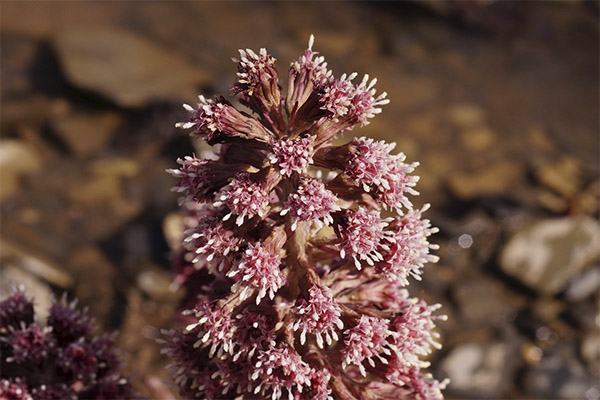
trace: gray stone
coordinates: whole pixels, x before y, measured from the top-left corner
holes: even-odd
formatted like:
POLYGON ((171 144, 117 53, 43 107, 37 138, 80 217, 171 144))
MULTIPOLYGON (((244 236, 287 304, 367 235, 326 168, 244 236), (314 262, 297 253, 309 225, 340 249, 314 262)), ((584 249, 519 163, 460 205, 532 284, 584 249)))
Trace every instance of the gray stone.
POLYGON ((508 385, 505 384, 510 378, 514 363, 512 362, 516 357, 515 348, 507 343, 496 342, 484 345, 472 343, 465 343, 454 348, 446 358, 441 361, 441 376, 447 376, 452 381, 447 390, 449 394, 460 396, 475 396, 476 398, 487 397, 499 398, 507 395, 508 385))
POLYGON ((582 342, 581 347, 581 354, 584 360, 587 362, 590 369, 596 378, 600 379, 600 333, 597 328, 588 333, 582 342))
POLYGON ((530 396, 537 398, 568 399, 582 399, 589 398, 590 389, 598 389, 598 384, 594 378, 587 372, 585 368, 577 359, 572 345, 565 344, 549 354, 543 357, 539 364, 526 370, 523 376, 523 380, 524 388, 530 396))
POLYGON ((566 283, 600 255, 600 227, 595 219, 584 217, 576 218, 569 217, 565 218, 545 220, 534 223, 518 232, 511 238, 502 251, 500 258, 500 266, 504 272, 539 292, 552 295, 563 289, 566 283))
POLYGON ((575 302, 583 300, 599 291, 600 287, 600 266, 595 265, 573 279, 569 284, 565 294, 566 299, 572 302, 575 302))
POLYGON ((125 107, 141 107, 154 100, 168 100, 190 99, 195 97, 196 86, 208 82, 206 73, 193 66, 172 52, 129 32, 110 29, 112 30, 90 30, 68 31, 58 34, 53 42, 67 77, 76 86, 102 94, 116 103, 125 107))
POLYGON ((117 128, 121 122, 119 115, 111 112, 91 113, 78 112, 63 116, 55 121, 53 126, 58 135, 77 156, 84 157, 97 153, 107 145, 115 134, 117 128))
POLYGON ((503 285, 490 279, 482 277, 474 280, 462 281, 454 288, 453 292, 455 300, 461 315, 461 321, 471 326, 488 326, 492 324, 496 326, 501 326, 513 319, 517 311, 525 302, 524 298, 509 292, 503 285))

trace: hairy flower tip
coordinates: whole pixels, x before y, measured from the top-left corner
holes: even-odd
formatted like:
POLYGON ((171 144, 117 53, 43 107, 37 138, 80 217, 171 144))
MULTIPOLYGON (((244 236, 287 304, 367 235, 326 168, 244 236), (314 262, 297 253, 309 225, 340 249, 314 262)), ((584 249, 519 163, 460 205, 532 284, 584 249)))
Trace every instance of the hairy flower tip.
MULTIPOLYGON (((222 270, 227 256, 234 253, 238 250, 241 240, 235 233, 224 225, 220 218, 210 216, 198 219, 195 226, 185 231, 183 242, 183 247, 194 254, 194 258, 190 261, 197 264, 201 258, 209 263, 215 260, 217 270, 222 270)), ((211 263, 211 270, 213 269, 211 263)))
POLYGON ((4 379, 0 379, 0 399, 5 400, 32 400, 34 399, 28 390, 27 385, 18 378, 14 380, 4 379))
POLYGON ((342 364, 344 369, 348 365, 352 364, 357 365, 362 375, 366 377, 366 369, 362 363, 366 359, 372 367, 375 367, 375 357, 384 364, 387 364, 387 360, 381 353, 388 356, 392 354, 390 342, 387 340, 394 333, 389 330, 389 320, 370 316, 362 315, 356 326, 345 331, 344 347, 342 350, 342 355, 344 359, 342 364))
POLYGON ((267 53, 265 49, 261 48, 258 54, 249 49, 243 50, 239 50, 240 56, 239 60, 234 58, 233 61, 238 63, 238 69, 237 78, 232 88, 233 94, 241 94, 242 103, 248 106, 259 115, 261 119, 273 122, 269 115, 273 111, 278 114, 279 108, 281 104, 281 93, 278 84, 278 73, 275 67, 276 59, 267 53))
POLYGON ((161 350, 161 354, 167 355, 174 362, 168 366, 173 371, 173 378, 176 385, 183 389, 190 384, 192 377, 196 375, 195 368, 198 352, 194 351, 193 345, 197 342, 197 337, 192 333, 184 333, 180 331, 172 330, 161 330, 162 337, 156 341, 164 346, 161 350))
POLYGON ((267 53, 266 48, 261 48, 258 54, 251 49, 239 50, 240 55, 240 59, 234 59, 238 64, 238 70, 236 82, 233 88, 234 93, 243 93, 252 96, 257 89, 261 90, 262 85, 269 86, 274 82, 276 85, 278 74, 275 65, 276 59, 267 53))
POLYGON ((309 376, 310 383, 306 386, 302 392, 296 392, 293 400, 333 400, 332 394, 332 390, 329 385, 329 382, 331 378, 331 374, 328 369, 323 368, 319 369, 311 368, 309 376))
POLYGON ((303 55, 296 61, 292 62, 289 73, 287 99, 287 103, 290 113, 299 109, 316 89, 323 86, 332 80, 332 71, 327 69, 327 64, 323 56, 317 56, 317 53, 312 50, 312 46, 315 38, 311 35, 308 47, 303 55))
POLYGON ((58 361, 58 365, 65 374, 73 379, 86 381, 95 379, 98 365, 98 360, 90 346, 82 340, 70 344, 59 354, 58 361))
POLYGON ((303 178, 296 192, 289 195, 281 214, 284 215, 289 212, 294 221, 293 222, 291 228, 293 232, 297 228, 298 221, 314 221, 320 227, 324 224, 329 226, 333 221, 332 213, 341 210, 337 203, 338 199, 331 190, 326 189, 322 181, 318 179, 310 178, 303 178))
POLYGON ((254 366, 255 369, 251 376, 251 380, 259 380, 260 383, 254 388, 254 394, 262 392, 263 397, 268 390, 271 390, 271 400, 281 399, 284 389, 288 390, 288 399, 293 400, 294 396, 294 390, 301 393, 303 390, 303 386, 310 384, 310 367, 295 350, 287 346, 283 346, 270 349, 260 353, 258 356, 258 360, 254 366))
POLYGON ((365 75, 359 85, 355 86, 352 81, 358 74, 353 73, 348 76, 344 74, 337 80, 332 81, 329 85, 325 87, 320 99, 321 105, 321 109, 328 111, 335 122, 343 129, 351 129, 354 125, 359 124, 362 126, 369 124, 368 120, 381 112, 379 106, 388 104, 387 94, 384 92, 375 97, 376 91, 374 87, 377 81, 376 79, 369 80, 369 76, 365 75))
POLYGON ((119 368, 121 361, 118 354, 114 351, 113 347, 115 343, 115 336, 105 334, 93 339, 90 344, 90 347, 94 354, 98 362, 98 367, 97 376, 102 377, 115 371, 119 368))
POLYGON ((241 358, 249 358, 253 357, 257 349, 272 347, 276 345, 275 339, 276 337, 274 326, 272 322, 267 315, 258 311, 252 311, 246 308, 242 313, 237 315, 234 321, 236 327, 234 338, 234 345, 236 348, 232 361, 236 362, 241 358))
POLYGON ((34 322, 34 309, 32 301, 28 299, 22 288, 17 290, 16 290, 6 299, 0 303, 0 332, 4 332, 10 328, 19 328, 22 322, 28 325, 34 322))
POLYGON ((231 277, 238 276, 239 280, 232 286, 232 291, 237 291, 241 289, 241 298, 246 299, 252 295, 255 291, 259 291, 255 300, 258 305, 268 292, 270 300, 273 300, 276 292, 284 284, 286 279, 285 275, 280 268, 281 262, 281 256, 273 252, 266 246, 260 243, 254 244, 250 244, 244 253, 242 258, 236 268, 229 271, 228 276, 231 277))
POLYGON ((395 147, 396 143, 387 143, 383 141, 375 141, 369 137, 354 138, 349 147, 353 149, 350 157, 344 166, 344 172, 367 192, 371 192, 374 198, 382 203, 384 207, 395 208, 399 213, 402 206, 412 210, 412 204, 405 194, 419 195, 413 188, 420 178, 410 175, 418 165, 418 163, 404 164, 406 156, 402 153, 395 155, 390 154, 395 147))
POLYGON ((269 156, 269 161, 278 168, 281 175, 289 177, 294 172, 301 174, 306 172, 308 167, 313 161, 312 157, 314 152, 313 149, 313 140, 309 137, 300 137, 294 140, 286 138, 281 139, 274 142, 271 147, 272 152, 269 156))
POLYGON ((66 292, 59 302, 55 302, 50 308, 47 322, 48 326, 52 328, 53 335, 56 337, 58 344, 62 346, 75 341, 83 337, 88 337, 94 331, 91 325, 91 320, 86 313, 87 310, 81 311, 77 309, 77 300, 73 300, 71 303, 67 303, 66 292))
POLYGON ((313 285, 308 289, 308 299, 301 298, 297 301, 293 311, 295 322, 290 323, 289 328, 293 328, 296 331, 301 330, 300 343, 304 346, 307 332, 315 335, 318 346, 323 349, 323 334, 327 344, 331 345, 333 340, 338 340, 338 336, 336 332, 336 327, 343 330, 343 323, 340 318, 341 314, 341 308, 337 302, 332 296, 331 291, 327 286, 313 285))
POLYGON ((380 250, 389 248, 384 242, 389 240, 389 232, 383 230, 391 219, 381 219, 379 211, 373 210, 369 210, 363 207, 355 209, 346 210, 341 224, 337 225, 337 231, 341 247, 340 256, 343 260, 346 256, 351 256, 354 260, 356 268, 360 270, 361 266, 360 260, 365 260, 368 264, 372 266, 377 262, 383 260, 380 250))
POLYGON ((440 335, 434 331, 435 327, 435 322, 438 318, 444 320, 447 316, 434 314, 441 306, 440 304, 430 305, 426 304, 423 300, 419 300, 415 298, 409 298, 407 290, 403 289, 399 293, 398 303, 401 311, 398 316, 392 321, 391 328, 395 333, 390 342, 395 346, 396 354, 401 360, 403 364, 407 365, 426 366, 428 363, 423 363, 419 360, 418 356, 427 356, 432 352, 432 348, 438 349, 442 347, 437 341, 440 335))
POLYGON ((187 201, 192 200, 195 202, 208 202, 212 201, 215 190, 218 190, 233 174, 229 168, 225 172, 219 166, 217 162, 205 159, 201 159, 194 157, 187 156, 183 159, 176 160, 182 166, 178 169, 167 169, 168 173, 179 179, 178 183, 171 190, 178 193, 183 193, 185 196, 180 204, 182 205, 187 201))
POLYGON ((205 139, 209 142, 216 141, 221 141, 225 138, 235 138, 254 139, 262 141, 266 141, 272 134, 261 124, 256 120, 248 116, 243 114, 222 97, 211 99, 207 99, 203 96, 199 96, 199 102, 196 109, 189 105, 184 104, 184 108, 193 114, 189 121, 176 124, 176 127, 186 129, 194 128, 194 134, 205 139))
POLYGON ((258 182, 252 178, 252 174, 245 172, 237 175, 233 178, 229 185, 224 188, 217 196, 218 201, 212 204, 216 206, 224 204, 229 208, 230 212, 222 219, 226 221, 233 215, 237 215, 236 225, 241 226, 246 218, 251 218, 256 215, 263 217, 265 214, 269 204, 269 195, 266 190, 264 182, 258 182))
POLYGON ((232 340, 234 329, 231 318, 231 313, 221 308, 215 303, 211 303, 205 300, 201 300, 193 310, 184 311, 184 314, 193 314, 197 319, 197 321, 187 326, 185 330, 197 332, 197 336, 198 340, 193 345, 194 348, 211 345, 208 357, 212 358, 216 351, 218 358, 222 356, 223 352, 228 353, 233 350, 233 345, 232 340))
POLYGON ((438 262, 438 257, 429 253, 432 250, 436 250, 440 246, 428 243, 428 237, 438 231, 436 227, 431 227, 430 220, 421 218, 423 212, 429 208, 428 203, 420 210, 412 210, 407 213, 401 218, 396 218, 390 225, 390 231, 394 233, 392 239, 389 250, 383 251, 384 259, 380 262, 376 263, 376 269, 386 277, 389 281, 397 281, 403 286, 408 285, 408 277, 411 276, 418 280, 421 280, 421 271, 425 264, 429 262, 438 262))
POLYGON ((12 354, 5 358, 6 362, 20 364, 26 362, 34 364, 39 364, 49 357, 56 350, 56 343, 54 338, 51 333, 51 328, 46 327, 42 328, 33 322, 26 328, 23 323, 22 328, 13 332, 11 336, 0 338, 11 346, 12 354))
POLYGON ((431 374, 422 372, 419 367, 402 364, 398 359, 392 358, 389 365, 388 372, 386 372, 386 377, 389 382, 401 388, 398 391, 402 398, 408 398, 416 400, 444 400, 442 392, 446 387, 449 382, 449 378, 440 382, 434 379, 431 374))

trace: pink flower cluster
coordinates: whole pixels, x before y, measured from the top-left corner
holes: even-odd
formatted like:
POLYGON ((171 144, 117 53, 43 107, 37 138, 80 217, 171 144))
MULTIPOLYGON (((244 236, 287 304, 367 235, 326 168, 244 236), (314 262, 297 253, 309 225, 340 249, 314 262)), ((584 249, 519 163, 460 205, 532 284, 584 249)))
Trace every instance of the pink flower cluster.
POLYGON ((405 288, 411 278, 419 279, 424 263, 438 261, 427 238, 438 230, 421 216, 428 206, 416 210, 407 196, 419 194, 414 189, 419 177, 411 175, 418 163, 405 163, 406 155, 392 153, 395 145, 362 137, 341 145, 333 145, 333 140, 356 125, 365 126, 388 102, 385 93, 376 94, 376 80, 366 76, 355 84, 356 72, 336 80, 322 57, 312 50, 313 36, 306 51, 290 68, 286 93, 280 85, 275 59, 265 51, 241 50, 234 90, 246 112, 221 97, 200 100, 196 107, 184 106, 191 114, 189 121, 177 124, 217 147, 211 160, 188 157, 179 160, 180 168, 168 171, 179 180, 175 187, 189 213, 182 254, 185 273, 176 279, 198 296, 195 306, 183 313, 190 322, 184 331, 165 331, 164 352, 171 357, 176 382, 183 397, 203 399, 282 398, 295 399, 442 399, 441 390, 446 386, 421 370, 428 365, 424 360, 438 344, 435 326, 437 306, 409 297, 405 288))

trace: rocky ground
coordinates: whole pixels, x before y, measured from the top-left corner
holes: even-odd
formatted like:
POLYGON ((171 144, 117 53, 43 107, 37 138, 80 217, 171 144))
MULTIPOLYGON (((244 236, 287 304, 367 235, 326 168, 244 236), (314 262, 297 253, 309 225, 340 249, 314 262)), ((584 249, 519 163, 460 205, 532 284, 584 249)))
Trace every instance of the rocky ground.
POLYGON ((1 4, 0 260, 2 288, 10 282, 24 283, 42 309, 54 293, 68 292, 89 306, 102 331, 120 330, 119 346, 128 354, 128 368, 136 373, 136 390, 150 396, 168 374, 155 342, 159 328, 174 326, 173 314, 182 293, 170 291, 169 252, 179 233, 176 196, 168 192, 174 180, 163 171, 175 166, 175 159, 199 148, 173 124, 185 118, 180 103, 193 101, 195 94, 227 93, 236 68, 229 60, 239 47, 267 47, 280 61, 280 68, 299 55, 312 32, 316 37, 315 48, 326 56, 335 74, 356 71, 378 77, 378 89, 387 91, 392 101, 371 125, 354 133, 397 142, 410 161, 419 160, 420 196, 415 203, 433 203, 429 216, 439 228, 440 264, 427 266, 424 280, 409 287, 413 294, 443 305, 449 320, 439 326, 444 347, 432 359, 436 376, 453 380, 446 393, 448 399, 600 399, 600 272, 599 181, 598 2, 516 2, 396 3, 110 2, 5 2, 1 4))

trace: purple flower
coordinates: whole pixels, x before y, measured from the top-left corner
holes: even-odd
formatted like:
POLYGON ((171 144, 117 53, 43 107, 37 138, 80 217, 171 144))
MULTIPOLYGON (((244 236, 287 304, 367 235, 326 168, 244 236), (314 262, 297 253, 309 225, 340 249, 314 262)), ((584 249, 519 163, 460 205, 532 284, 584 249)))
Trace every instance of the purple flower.
POLYGON ((0 399, 5 400, 32 400, 34 399, 28 390, 27 385, 18 378, 14 380, 4 379, 0 379, 0 399))
POLYGON ((421 371, 428 365, 422 359, 439 345, 434 331, 438 306, 410 298, 404 288, 411 277, 419 280, 425 263, 438 261, 431 251, 438 248, 427 240, 436 230, 422 215, 427 206, 415 211, 409 197, 416 195, 416 162, 408 163, 404 154, 394 152, 395 145, 362 137, 334 147, 333 140, 352 128, 365 125, 389 102, 385 93, 377 94, 374 80, 367 76, 355 83, 356 72, 335 80, 323 57, 313 50, 313 37, 303 55, 291 64, 284 93, 273 57, 265 51, 240 50, 237 78, 231 90, 248 110, 242 111, 220 96, 210 100, 201 97, 197 107, 184 106, 191 114, 189 121, 177 125, 218 146, 217 153, 205 160, 190 156, 179 161, 181 168, 168 171, 179 180, 173 190, 182 194, 181 203, 187 214, 187 225, 180 254, 175 259, 177 285, 184 285, 196 303, 183 313, 189 321, 186 330, 164 332, 164 353, 171 357, 174 379, 183 398, 243 398, 315 400, 375 398, 394 399, 439 399, 445 382, 440 383, 421 371))
POLYGON ((4 301, 0 303, 0 332, 3 332, 10 328, 19 328, 22 322, 28 325, 34 322, 34 309, 32 301, 27 298, 24 292, 21 289, 16 291, 4 301))
POLYGON ((75 399, 136 398, 128 379, 118 374, 121 363, 112 346, 114 341, 107 336, 96 338, 92 334, 94 330, 85 310, 81 311, 76 308, 77 301, 68 303, 64 295, 60 301, 52 303, 47 320, 33 322, 33 305, 20 289, 0 303, 0 312, 7 322, 0 331, 1 362, 2 378, 0 382, 0 399, 75 399))

